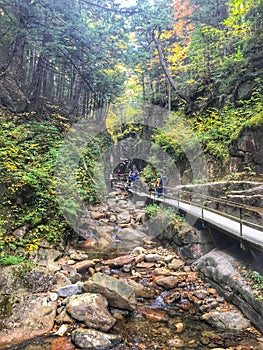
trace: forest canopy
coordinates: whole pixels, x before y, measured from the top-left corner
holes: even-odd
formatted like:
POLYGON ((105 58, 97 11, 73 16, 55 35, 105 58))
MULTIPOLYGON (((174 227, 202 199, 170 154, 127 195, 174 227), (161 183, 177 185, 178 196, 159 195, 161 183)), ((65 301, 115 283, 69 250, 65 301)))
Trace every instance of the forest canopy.
POLYGON ((65 0, 0 0, 1 69, 0 82, 1 89, 0 100, 3 105, 16 112, 34 111, 47 114, 60 113, 74 120, 82 116, 92 116, 96 108, 105 110, 95 118, 105 119, 109 105, 122 95, 128 80, 132 78, 138 83, 138 99, 173 109, 177 109, 184 106, 187 113, 192 114, 194 110, 204 110, 210 107, 221 108, 227 104, 250 98, 254 93, 262 93, 262 28, 263 0, 219 0, 212 4, 210 0, 138 0, 136 6, 126 7, 116 0, 103 0, 98 3, 85 0, 68 0, 65 7, 65 0))

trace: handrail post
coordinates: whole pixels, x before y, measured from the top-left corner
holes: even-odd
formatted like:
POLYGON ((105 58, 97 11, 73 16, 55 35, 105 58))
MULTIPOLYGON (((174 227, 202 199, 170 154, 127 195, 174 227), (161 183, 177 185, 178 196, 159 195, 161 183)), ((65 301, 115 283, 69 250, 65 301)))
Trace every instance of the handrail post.
POLYGON ((242 224, 242 207, 239 208, 240 213, 239 217, 240 215, 240 235, 241 237, 243 233, 242 230, 243 226, 242 228, 243 225, 242 224))
POLYGON ((178 208, 179 210, 180 197, 180 191, 178 189, 178 208))

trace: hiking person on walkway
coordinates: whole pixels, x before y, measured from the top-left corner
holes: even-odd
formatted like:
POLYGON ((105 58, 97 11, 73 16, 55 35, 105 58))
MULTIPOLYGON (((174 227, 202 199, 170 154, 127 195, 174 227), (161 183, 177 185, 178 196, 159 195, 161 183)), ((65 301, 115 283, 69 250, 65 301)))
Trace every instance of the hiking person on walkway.
POLYGON ((163 193, 162 179, 161 176, 158 176, 155 182, 155 188, 157 197, 159 198, 163 193))
POLYGON ((169 180, 164 171, 161 176, 161 181, 163 190, 162 191, 163 196, 165 193, 166 195, 166 188, 168 184, 169 180))

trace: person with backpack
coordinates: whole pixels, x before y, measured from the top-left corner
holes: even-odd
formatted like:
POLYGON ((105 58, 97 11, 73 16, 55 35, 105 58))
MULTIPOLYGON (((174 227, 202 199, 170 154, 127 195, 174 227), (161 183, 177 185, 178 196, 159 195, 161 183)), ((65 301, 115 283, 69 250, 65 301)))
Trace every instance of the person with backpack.
POLYGON ((163 189, 162 180, 161 176, 158 176, 155 182, 155 187, 157 198, 159 198, 163 193, 163 189))
POLYGON ((166 188, 168 184, 169 180, 165 173, 163 172, 161 176, 161 179, 163 191, 162 190, 163 195, 166 194, 166 188))
POLYGON ((133 186, 133 185, 138 178, 139 174, 139 172, 136 166, 137 165, 133 165, 131 171, 130 169, 129 178, 129 183, 132 188, 133 186))

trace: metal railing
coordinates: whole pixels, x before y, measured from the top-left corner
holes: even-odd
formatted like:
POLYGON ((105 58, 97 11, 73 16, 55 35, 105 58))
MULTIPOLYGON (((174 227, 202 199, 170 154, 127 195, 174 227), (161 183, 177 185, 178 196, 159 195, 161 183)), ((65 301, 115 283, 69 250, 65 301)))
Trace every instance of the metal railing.
POLYGON ((194 192, 182 190, 177 191, 171 188, 167 188, 164 196, 164 200, 166 198, 177 200, 177 207, 180 208, 180 203, 190 204, 195 206, 201 208, 201 218, 204 219, 204 210, 212 212, 237 222, 240 224, 240 236, 242 236, 243 229, 243 225, 245 225, 255 229, 259 231, 263 231, 263 226, 254 221, 263 221, 263 208, 245 205, 232 201, 221 198, 218 198, 194 192), (257 220, 252 221, 248 219, 256 214, 257 220), (232 208, 232 213, 229 213, 229 208, 232 208), (175 191, 172 196, 170 190, 175 191), (224 205, 224 210, 222 208, 224 205))
MULTIPOLYGON (((188 204, 194 207, 200 208, 200 214, 199 218, 205 220, 204 215, 205 211, 208 211, 239 223, 239 236, 242 237, 243 233, 244 225, 259 231, 263 232, 263 227, 260 223, 263 219, 263 208, 240 204, 236 202, 221 198, 218 198, 192 191, 181 190, 169 187, 164 188, 164 192, 158 199, 154 189, 144 186, 139 186, 132 190, 140 195, 145 194, 149 197, 155 200, 160 200, 164 202, 168 202, 168 200, 173 200, 173 203, 167 203, 176 207, 180 210, 186 211, 181 204, 188 204)), ((193 215, 197 213, 192 210, 193 215)), ((188 212, 191 214, 191 207, 188 212)), ((262 244, 263 242, 263 235, 262 237, 262 244)))

